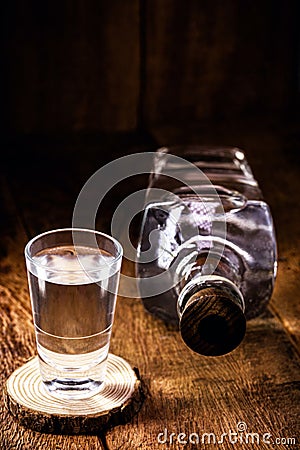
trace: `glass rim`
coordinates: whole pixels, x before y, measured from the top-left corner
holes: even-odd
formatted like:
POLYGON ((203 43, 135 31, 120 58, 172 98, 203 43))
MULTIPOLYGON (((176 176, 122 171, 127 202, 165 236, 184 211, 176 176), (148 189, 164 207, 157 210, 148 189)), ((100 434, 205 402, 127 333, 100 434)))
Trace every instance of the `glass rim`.
POLYGON ((112 255, 113 260, 111 263, 107 262, 98 268, 86 270, 83 266, 82 269, 78 270, 71 271, 73 274, 85 272, 89 273, 98 272, 102 267, 106 266, 110 267, 114 265, 122 258, 123 254, 123 250, 122 246, 119 241, 115 238, 103 232, 91 229, 71 227, 66 228, 59 228, 47 231, 39 234, 29 240, 26 245, 24 251, 25 256, 26 260, 35 266, 47 271, 52 272, 70 272, 65 269, 57 269, 49 267, 36 261, 33 256, 30 255, 29 249, 32 244, 39 239, 51 234, 62 232, 79 232, 92 234, 100 236, 105 238, 111 241, 114 245, 117 251, 117 255, 115 256, 112 255))

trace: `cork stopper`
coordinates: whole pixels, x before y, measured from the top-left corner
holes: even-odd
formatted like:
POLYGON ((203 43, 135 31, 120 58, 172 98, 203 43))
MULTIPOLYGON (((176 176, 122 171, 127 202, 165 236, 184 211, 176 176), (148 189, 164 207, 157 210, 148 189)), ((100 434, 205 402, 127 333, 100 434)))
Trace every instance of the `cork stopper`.
POLYGON ((234 294, 227 290, 209 287, 200 290, 193 294, 187 302, 181 317, 180 324, 181 335, 187 346, 197 353, 208 356, 217 356, 226 354, 235 349, 242 342, 246 329, 246 320, 241 307, 237 302, 234 294))

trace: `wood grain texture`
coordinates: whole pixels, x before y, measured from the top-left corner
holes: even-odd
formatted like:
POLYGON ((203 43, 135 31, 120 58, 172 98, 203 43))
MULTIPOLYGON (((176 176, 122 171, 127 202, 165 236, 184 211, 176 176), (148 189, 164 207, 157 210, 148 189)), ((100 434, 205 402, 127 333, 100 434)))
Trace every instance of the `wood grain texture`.
POLYGON ((138 371, 133 370, 125 360, 110 353, 107 362, 105 384, 98 394, 86 399, 76 400, 53 397, 47 390, 43 384, 40 374, 38 356, 32 358, 12 373, 6 382, 4 395, 6 407, 19 423, 36 431, 54 434, 98 434, 104 430, 130 421, 139 410, 144 398, 141 382, 138 375, 138 371))
MULTIPOLYGON (((158 144, 189 142, 236 145, 244 148, 264 193, 273 210, 279 240, 280 258, 277 285, 268 311, 262 316, 248 323, 245 339, 237 349, 225 356, 213 358, 196 355, 185 346, 178 332, 168 329, 163 323, 146 313, 139 299, 118 298, 110 351, 123 357, 134 367, 138 367, 146 389, 146 399, 138 415, 128 424, 116 427, 104 436, 75 436, 47 435, 31 431, 18 425, 3 407, 1 413, 0 444, 5 450, 41 448, 54 449, 147 449, 182 448, 178 442, 163 445, 158 442, 158 435, 166 429, 177 438, 179 433, 213 433, 219 438, 230 430, 236 431, 238 422, 245 422, 250 433, 270 433, 273 438, 299 438, 299 360, 297 334, 298 297, 290 294, 299 291, 299 270, 297 252, 299 233, 297 225, 299 218, 296 201, 298 190, 297 154, 283 145, 287 145, 289 133, 285 134, 279 126, 255 128, 253 123, 243 127, 236 124, 199 129, 197 123, 194 130, 169 128, 154 131, 158 144)), ((4 305, 1 317, 1 352, 3 356, 2 383, 20 365, 35 354, 33 327, 30 322, 30 307, 23 255, 23 248, 28 237, 47 228, 68 224, 74 193, 83 178, 73 180, 76 186, 72 188, 73 171, 66 172, 65 180, 46 178, 39 172, 39 199, 34 178, 26 184, 26 173, 11 171, 9 179, 13 197, 4 189, 3 215, 0 263, 1 306, 4 305)), ((232 445, 226 438, 223 443, 216 445, 205 443, 200 448, 232 449, 232 445)), ((121 269, 128 275, 134 275, 134 266, 128 263, 121 269)), ((253 442, 252 449, 269 449, 270 445, 253 442)), ((95 151, 95 160, 99 162, 99 154, 95 151)), ((287 448, 282 444, 275 447, 281 449, 287 448)), ((74 159, 72 163, 76 167, 80 165, 74 159)), ((92 172, 94 166, 91 156, 90 161, 92 172)), ((241 448, 249 448, 245 443, 241 448)))
MULTIPOLYGON (((1 313, 0 317, 1 331, 0 348, 1 362, 1 377, 0 382, 2 395, 1 396, 1 416, 0 439, 0 449, 7 450, 18 448, 28 450, 41 448, 58 449, 67 450, 73 447, 87 450, 91 448, 100 449, 104 448, 99 437, 95 436, 90 436, 88 443, 85 437, 74 436, 71 440, 61 435, 51 436, 45 436, 44 434, 24 428, 12 416, 4 405, 4 396, 3 398, 4 387, 7 379, 15 369, 25 363, 28 359, 36 354, 35 340, 31 313, 26 305, 22 304, 22 296, 16 295, 11 295, 15 287, 15 272, 11 270, 12 278, 5 277, 5 287, 1 286, 0 289, 1 313)), ((27 290, 26 276, 23 277, 23 289, 27 290)), ((20 247, 22 247, 22 241, 18 240, 20 247)), ((28 293, 25 297, 29 303, 28 293)))
POLYGON ((1 17, 3 60, 2 72, 3 100, 2 107, 5 132, 30 133, 108 131, 129 131, 136 128, 137 120, 137 105, 139 93, 139 4, 137 0, 123 2, 118 0, 107 2, 92 1, 87 3, 80 1, 63 1, 58 4, 49 1, 25 3, 15 0, 3 6, 1 17))
MULTIPOLYGON (((120 147, 125 153, 130 148, 134 151, 146 149, 149 144, 138 136, 119 135, 101 138, 97 137, 90 142, 78 143, 77 139, 64 143, 38 139, 22 142, 12 147, 7 145, 0 181, 0 228, 1 232, 0 253, 0 300, 1 310, 0 321, 1 325, 0 352, 2 360, 1 381, 1 392, 8 377, 19 367, 36 354, 36 348, 25 266, 24 249, 28 239, 40 232, 59 227, 70 226, 74 204, 80 190, 89 177, 110 158, 120 156, 120 147), (25 145, 28 151, 26 157, 15 159, 17 145, 25 145), (37 158, 38 149, 43 149, 43 158, 37 158), (69 159, 74 147, 76 159, 69 159), (87 158, 82 161, 81 157, 84 153, 87 158)), ((105 439, 102 434, 91 436, 46 435, 21 426, 12 417, 4 406, 4 399, 1 395, 1 413, 0 450, 20 449, 29 450, 42 448, 66 450, 73 449, 105 449, 105 439)), ((101 216, 98 224, 101 228, 107 226, 107 217, 101 216)), ((126 326, 123 334, 129 333, 126 326)))
POLYGON ((241 308, 236 302, 236 298, 228 293, 221 290, 207 288, 196 292, 190 297, 183 311, 180 321, 180 333, 185 343, 193 350, 201 355, 212 356, 218 356, 223 355, 232 351, 240 344, 244 337, 246 329, 246 319, 241 308))
MULTIPOLYGON (((112 351, 119 352, 133 364, 138 364, 142 375, 148 387, 148 394, 139 415, 129 425, 110 431, 107 436, 108 448, 141 449, 181 448, 177 441, 171 445, 163 445, 158 442, 158 435, 167 429, 169 438, 171 433, 175 433, 177 439, 179 433, 197 433, 201 436, 205 433, 215 433, 220 440, 221 435, 237 428, 238 422, 246 422, 248 432, 269 433, 274 437, 297 437, 299 432, 298 426, 299 402, 299 359, 281 323, 270 313, 249 323, 244 341, 238 348, 228 355, 214 358, 197 355, 188 349, 182 341, 178 332, 169 330, 160 321, 145 313, 139 301, 121 298, 118 303, 112 342, 112 351), (122 340, 124 316, 131 325, 130 332, 126 334, 126 341, 122 340)), ((211 448, 226 449, 232 448, 232 444, 225 440, 223 444, 211 448)), ((267 445, 253 443, 252 449, 268 449, 267 445)), ((200 447, 209 449, 210 445, 200 447)))
POLYGON ((300 190, 299 165, 300 144, 299 125, 298 116, 281 121, 260 122, 256 120, 225 121, 214 125, 200 126, 196 122, 180 128, 172 127, 153 128, 153 134, 161 145, 170 145, 174 143, 189 143, 236 146, 245 150, 248 160, 265 198, 270 206, 273 216, 278 246, 278 269, 277 280, 270 305, 273 312, 282 321, 298 352, 300 347, 300 321, 299 282, 300 259, 298 250, 300 246, 300 232, 299 225, 300 209, 297 194, 300 190))
POLYGON ((185 2, 178 0, 153 0, 147 2, 145 7, 146 45, 146 73, 144 105, 145 124, 149 127, 169 124, 180 127, 190 121, 224 120, 233 117, 282 113, 292 104, 296 94, 295 76, 296 60, 295 56, 296 2, 263 2, 258 5, 250 1, 227 1, 225 6, 223 2, 201 2, 192 0, 185 2))
POLYGON ((12 372, 36 354, 36 347, 24 260, 23 250, 28 238, 11 194, 7 187, 6 180, 1 179, 1 242, 0 273, 0 301, 1 305, 0 326, 1 334, 0 343, 1 367, 0 377, 1 393, 1 411, 0 448, 4 450, 18 449, 27 450, 46 448, 50 450, 62 450, 77 449, 88 450, 92 448, 96 450, 104 450, 101 437, 91 435, 88 440, 81 436, 73 436, 72 439, 62 435, 48 436, 22 427, 11 415, 5 407, 3 394, 5 382, 12 372))

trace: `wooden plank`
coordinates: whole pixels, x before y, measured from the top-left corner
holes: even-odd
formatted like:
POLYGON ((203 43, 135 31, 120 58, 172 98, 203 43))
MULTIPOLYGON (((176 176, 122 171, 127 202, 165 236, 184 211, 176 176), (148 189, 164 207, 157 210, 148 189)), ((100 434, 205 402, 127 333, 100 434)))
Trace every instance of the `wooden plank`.
MULTIPOLYGON (((133 366, 138 367, 147 389, 146 400, 140 412, 129 424, 120 426, 107 433, 106 437, 85 437, 83 441, 76 437, 47 436, 21 429, 5 414, 8 425, 2 432, 1 440, 8 445, 16 444, 17 439, 23 440, 25 448, 29 448, 30 438, 37 448, 56 448, 55 445, 62 448, 102 448, 110 448, 139 449, 179 448, 178 433, 197 433, 201 438, 204 433, 214 433, 220 441, 222 433, 236 432, 238 422, 245 422, 250 433, 258 433, 261 440, 264 433, 270 433, 273 438, 296 438, 298 433, 299 395, 299 359, 295 346, 291 344, 290 334, 277 317, 268 310, 265 315, 249 323, 245 339, 239 348, 227 356, 208 358, 194 354, 184 345, 178 333, 169 329, 163 324, 145 312, 139 299, 118 298, 111 347, 112 352, 124 358, 133 366), (163 441, 166 428, 169 442, 171 433, 175 433, 172 446, 158 443, 158 434, 163 441)), ((74 174, 70 167, 65 180, 60 179, 54 190, 56 181, 43 177, 39 171, 31 171, 39 174, 39 183, 34 182, 34 176, 27 185, 25 171, 13 172, 11 182, 14 187, 14 196, 18 205, 17 218, 22 211, 22 218, 30 235, 50 226, 68 222, 71 200, 74 193, 71 180, 74 174), (37 185, 41 193, 41 198, 35 195, 37 185), (58 204, 55 200, 58 195, 62 196, 58 204)), ((4 347, 6 373, 15 368, 16 361, 24 361, 33 351, 34 340, 32 327, 29 333, 25 318, 30 312, 29 302, 25 315, 23 305, 18 302, 19 294, 14 285, 13 271, 9 270, 0 281, 13 299, 3 300, 9 316, 5 320, 11 327, 6 326, 2 339, 4 347), (13 336, 16 343, 9 346, 7 336, 13 336), (18 325, 20 330, 15 338, 18 325)), ((242 145, 245 149, 256 146, 257 151, 250 154, 251 163, 262 148, 269 148, 270 155, 277 140, 272 134, 258 133, 254 137, 253 126, 250 132, 224 130, 223 139, 227 135, 226 143, 242 145)), ((8 261, 14 250, 20 268, 23 263, 23 247, 26 236, 23 229, 23 237, 19 243, 18 228, 12 228, 11 246, 8 250, 8 261)), ((157 141, 164 143, 168 141, 178 142, 180 138, 178 130, 168 132, 156 133, 157 141)), ((224 438, 224 442, 214 446, 205 442, 200 448, 231 449, 233 444, 224 438)), ((257 449, 271 448, 268 444, 254 442, 251 448, 257 449)), ((134 274, 134 267, 128 263, 122 270, 128 274, 134 274)), ((207 140, 216 137, 214 128, 205 134, 207 140)), ((26 286, 25 274, 20 276, 19 286, 26 286)), ((291 244, 290 238, 286 236, 287 249, 291 244)), ((180 137, 186 141, 187 130, 180 137)), ((189 138, 197 138, 196 134, 190 134, 189 138)), ((15 214, 10 212, 13 224, 15 214)), ((218 132, 218 140, 223 138, 218 132)), ((282 444, 275 448, 285 448, 282 444)), ((28 294, 24 302, 29 301, 28 294)), ((10 199, 8 205, 14 204, 10 199)))
POLYGON ((300 208, 298 200, 298 193, 300 189, 299 166, 299 155, 298 151, 300 139, 298 122, 284 123, 275 121, 271 122, 260 122, 256 120, 246 121, 225 122, 221 124, 210 124, 200 127, 194 123, 182 128, 168 127, 154 128, 153 134, 157 141, 164 145, 179 143, 190 143, 237 146, 245 150, 248 160, 259 183, 265 198, 271 209, 276 231, 278 247, 278 273, 274 291, 270 304, 270 308, 283 324, 299 352, 300 342, 300 305, 298 300, 300 264, 298 248, 300 248, 300 231, 299 226, 300 208))
POLYGON ((278 273, 274 291, 270 305, 271 309, 283 324, 299 352, 300 348, 300 316, 299 289, 300 259, 298 250, 300 246, 300 230, 299 226, 300 208, 297 198, 300 191, 299 164, 297 158, 299 143, 292 141, 293 127, 282 128, 279 126, 277 131, 273 130, 274 142, 265 142, 263 136, 261 142, 255 140, 249 136, 249 148, 253 146, 253 154, 250 161, 257 175, 258 181, 260 178, 263 191, 273 213, 278 245, 278 273))
POLYGON ((294 34, 296 29, 296 2, 281 3, 263 2, 258 7, 254 2, 227 1, 225 8, 223 2, 201 2, 192 0, 185 2, 178 0, 151 0, 145 6, 146 38, 146 82, 146 88, 144 102, 144 114, 146 126, 151 127, 169 124, 180 127, 191 121, 199 121, 199 125, 206 120, 222 120, 243 115, 263 115, 284 112, 297 96, 296 77, 296 59, 294 34))
MULTIPOLYGON (((5 181, 2 178, 1 189, 1 240, 0 277, 0 302, 1 306, 0 325, 1 336, 0 341, 1 368, 0 377, 1 391, 3 392, 6 381, 11 373, 36 354, 35 339, 27 283, 23 250, 28 238, 18 214, 12 197, 5 181)), ((67 437, 60 435, 51 435, 34 432, 19 425, 4 406, 3 399, 1 395, 1 417, 0 438, 0 448, 7 450, 14 448, 21 448, 25 450, 37 449, 41 448, 66 450, 72 448, 104 450, 100 436, 91 436, 87 438, 82 436, 67 437)))
MULTIPOLYGON (((158 442, 159 434, 168 430, 168 440, 165 444, 170 444, 170 434, 175 432, 175 440, 181 432, 189 436, 193 433, 197 433, 201 436, 205 433, 214 433, 220 441, 222 433, 229 433, 230 429, 236 432, 238 422, 245 422, 249 433, 259 433, 261 441, 259 445, 254 444, 252 449, 269 448, 261 442, 263 434, 270 433, 273 438, 297 438, 298 433, 299 395, 299 359, 281 323, 270 313, 249 323, 245 339, 238 349, 228 355, 216 358, 204 357, 191 352, 183 343, 178 333, 167 329, 162 323, 145 312, 139 300, 119 299, 116 315, 112 340, 112 349, 117 354, 122 354, 130 363, 138 366, 148 388, 148 394, 140 413, 129 425, 110 431, 106 437, 109 448, 131 449, 135 448, 144 449, 169 448, 158 442), (126 331, 124 322, 126 316, 126 331)), ((231 449, 232 445, 227 437, 222 444, 212 448, 231 449)), ((200 448, 211 448, 207 445, 200 448)))
MULTIPOLYGON (((36 348, 23 251, 28 239, 51 228, 66 227, 71 225, 72 213, 76 198, 83 185, 92 174, 111 158, 120 156, 120 148, 124 152, 146 149, 149 144, 145 137, 126 135, 85 138, 83 143, 77 139, 66 142, 58 142, 53 138, 45 141, 41 138, 30 138, 6 147, 4 152, 0 187, 0 305, 1 309, 0 322, 0 351, 2 362, 1 378, 0 382, 2 391, 4 384, 11 373, 36 354, 36 348), (16 158, 17 150, 22 146, 26 148, 26 155, 16 158), (82 161, 81 155, 86 156, 82 161), (42 151, 43 157, 39 157, 42 151)), ((21 445, 24 450, 35 448, 64 449, 76 448, 85 449, 105 449, 105 437, 99 431, 98 436, 69 436, 41 434, 22 427, 13 419, 3 404, 3 397, 1 397, 1 423, 5 424, 0 430, 0 448, 7 450, 21 445)), ((107 225, 107 216, 98 221, 99 229, 107 225)))
POLYGON ((33 430, 46 433, 57 434, 98 434, 115 425, 126 423, 139 411, 144 397, 141 382, 138 378, 136 373, 125 360, 110 353, 107 362, 105 385, 99 394, 88 399, 66 400, 62 402, 49 393, 45 391, 42 380, 39 375, 40 371, 38 356, 34 357, 11 374, 7 381, 4 391, 6 407, 20 424, 33 430))
POLYGON ((1 77, 5 89, 2 106, 4 123, 3 130, 18 133, 33 133, 107 131, 128 131, 136 129, 137 119, 137 105, 139 92, 139 4, 137 0, 124 2, 120 0, 105 2, 94 1, 87 3, 79 1, 71 2, 60 2, 59 6, 51 2, 41 4, 34 2, 24 4, 18 0, 14 0, 3 7, 1 16, 2 22, 3 63, 1 77))
MULTIPOLYGON (((292 340, 294 336, 292 328, 285 313, 285 309, 290 301, 290 311, 297 313, 296 299, 282 296, 276 300, 278 294, 276 290, 270 306, 275 315, 269 310, 262 316, 248 323, 246 337, 241 346, 229 355, 216 358, 208 358, 191 353, 183 344, 178 333, 167 329, 161 322, 143 312, 140 302, 127 299, 119 300, 112 343, 116 353, 120 352, 133 364, 138 364, 150 391, 138 417, 134 419, 132 424, 124 426, 121 434, 114 430, 107 435, 107 442, 111 447, 153 449, 169 448, 172 438, 174 448, 179 448, 178 438, 183 438, 178 433, 185 433, 187 438, 196 432, 202 439, 204 433, 213 433, 220 440, 222 433, 228 433, 223 442, 212 448, 225 449, 233 448, 228 436, 229 430, 237 431, 238 423, 243 422, 248 427, 240 439, 246 439, 246 432, 258 434, 260 442, 254 441, 252 449, 268 449, 271 445, 262 442, 264 433, 269 433, 271 439, 277 439, 283 444, 277 448, 285 448, 286 439, 290 439, 298 445, 299 425, 299 361, 298 346, 292 340), (122 339, 122 321, 125 316, 127 324, 134 324, 130 333, 126 332, 126 340, 122 339), (168 439, 163 446, 158 440, 168 439)), ((267 154, 273 155, 280 147, 277 135, 261 130, 254 135, 252 126, 251 133, 241 133, 241 128, 233 134, 223 132, 223 139, 219 133, 216 144, 224 143, 236 144, 249 149, 252 163, 261 150, 267 151, 261 155, 261 161, 268 161, 267 154), (226 136, 237 141, 225 141, 226 136)), ((172 142, 180 142, 188 135, 192 141, 197 142, 197 133, 191 134, 178 130, 156 130, 155 136, 161 143, 172 142)), ((284 237, 284 246, 293 246, 296 223, 289 230, 290 236, 281 228, 284 237)), ((213 129, 205 135, 199 134, 204 141, 215 136, 213 129)), ((279 164, 283 162, 279 152, 267 170, 272 170, 277 156, 279 164)), ((279 277, 278 284, 285 286, 286 279, 279 277)), ((285 205, 280 203, 275 210, 278 214, 285 205)), ((281 183, 277 179, 277 188, 280 192, 281 183)), ((211 448, 206 439, 204 448, 211 448)), ((295 208, 291 216, 296 218, 295 208)), ((270 199, 278 200, 269 193, 270 199)), ((247 448, 245 441, 241 448, 247 448)), ((296 285, 299 291, 299 280, 296 285)))

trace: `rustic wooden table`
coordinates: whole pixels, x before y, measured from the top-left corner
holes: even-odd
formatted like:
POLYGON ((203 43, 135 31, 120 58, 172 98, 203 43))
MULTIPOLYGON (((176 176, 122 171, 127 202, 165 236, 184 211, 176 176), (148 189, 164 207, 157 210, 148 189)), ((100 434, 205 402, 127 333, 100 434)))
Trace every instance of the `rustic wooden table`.
MULTIPOLYGON (((244 342, 229 355, 213 358, 196 355, 183 344, 179 335, 145 312, 139 299, 119 297, 111 345, 112 352, 123 357, 133 366, 138 368, 146 387, 146 398, 139 413, 128 423, 94 435, 77 436, 44 434, 22 427, 8 412, 2 402, 1 415, 0 450, 19 449, 75 449, 149 449, 178 448, 231 449, 238 433, 239 440, 233 447, 241 449, 299 448, 299 364, 300 320, 299 309, 300 241, 299 218, 299 160, 297 130, 279 131, 277 127, 248 127, 244 129, 216 128, 210 132, 193 128, 184 133, 169 127, 152 132, 152 141, 125 137, 88 142, 83 139, 69 142, 44 140, 8 143, 4 149, 1 191, 0 225, 1 229, 0 255, 1 349, 1 383, 2 389, 7 378, 13 371, 36 353, 34 334, 23 253, 24 247, 29 238, 48 229, 70 226, 72 212, 77 195, 87 178, 102 165, 120 154, 119 149, 124 149, 124 153, 152 149, 160 143, 192 142, 236 145, 245 149, 256 176, 273 211, 279 247, 279 267, 275 290, 269 307, 263 316, 249 322, 244 342), (17 148, 22 150, 20 157, 16 153, 17 148)), ((125 263, 122 270, 131 273, 135 268, 125 263)), ((105 227, 106 218, 102 216, 98 227, 105 227)))

